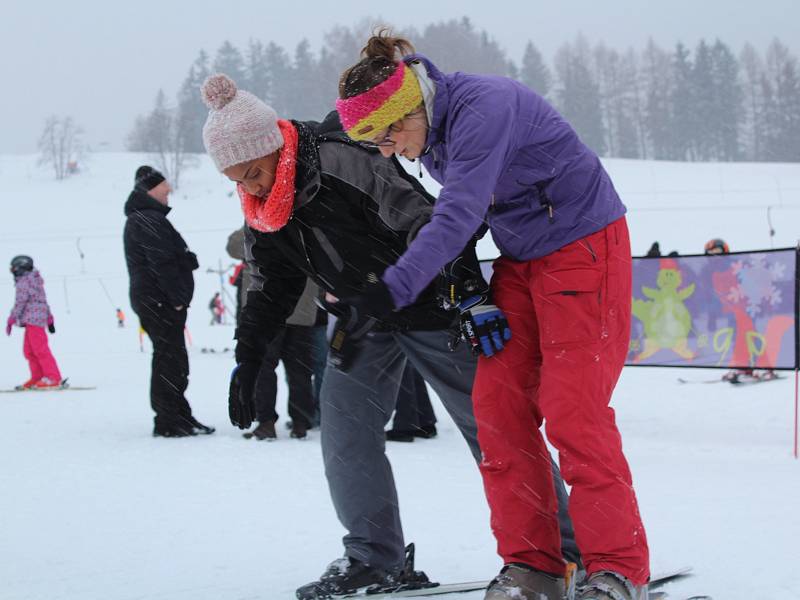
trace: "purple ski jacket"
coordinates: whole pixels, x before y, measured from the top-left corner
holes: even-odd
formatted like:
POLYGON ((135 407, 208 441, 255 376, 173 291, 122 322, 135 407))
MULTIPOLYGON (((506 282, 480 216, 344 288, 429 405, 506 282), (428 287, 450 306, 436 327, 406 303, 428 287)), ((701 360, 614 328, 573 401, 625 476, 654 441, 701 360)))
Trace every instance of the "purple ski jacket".
POLYGON ((38 271, 34 269, 15 279, 15 303, 10 316, 14 318, 19 326, 31 325, 41 327, 46 327, 51 313, 46 298, 43 280, 38 271))
POLYGON ((582 143, 575 132, 559 113, 540 96, 522 84, 509 78, 461 73, 443 74, 424 56, 417 54, 403 59, 413 67, 423 65, 435 88, 427 146, 422 162, 433 178, 443 186, 436 202, 431 219, 396 263, 384 272, 383 278, 398 308, 410 304, 446 263, 455 258, 484 223, 488 224, 495 244, 503 256, 520 261, 543 257, 568 244, 600 230, 623 216, 626 210, 596 154, 582 143))

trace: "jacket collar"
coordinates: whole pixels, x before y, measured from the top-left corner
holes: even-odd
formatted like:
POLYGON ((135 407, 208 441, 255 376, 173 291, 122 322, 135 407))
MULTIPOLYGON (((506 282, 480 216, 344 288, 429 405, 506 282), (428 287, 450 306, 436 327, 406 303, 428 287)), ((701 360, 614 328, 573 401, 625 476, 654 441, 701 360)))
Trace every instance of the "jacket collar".
POLYGON ((317 136, 314 130, 321 125, 314 122, 305 122, 291 121, 298 131, 298 139, 297 160, 295 179, 295 198, 293 212, 311 201, 319 190, 321 181, 318 141, 317 136))
POLYGON ((124 207, 124 212, 127 217, 134 212, 146 210, 154 210, 166 216, 171 211, 171 207, 163 205, 146 193, 138 188, 134 188, 127 200, 124 207))
POLYGON ((423 66, 427 74, 428 79, 433 83, 434 91, 432 108, 428 106, 430 94, 423 87, 423 92, 429 117, 430 124, 426 146, 430 147, 443 141, 449 101, 449 90, 446 75, 439 70, 427 57, 421 54, 412 54, 402 59, 414 69, 415 64, 423 66))

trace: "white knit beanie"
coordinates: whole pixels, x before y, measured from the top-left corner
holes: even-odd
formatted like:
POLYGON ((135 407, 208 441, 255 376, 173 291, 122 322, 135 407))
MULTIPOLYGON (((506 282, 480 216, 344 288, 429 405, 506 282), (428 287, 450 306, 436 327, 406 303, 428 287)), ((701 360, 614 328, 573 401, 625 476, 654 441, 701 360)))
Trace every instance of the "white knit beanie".
POLYGON ((220 172, 232 166, 269 155, 283 146, 284 141, 277 123, 277 114, 273 109, 249 92, 237 89, 235 82, 225 74, 216 74, 208 77, 202 87, 203 100, 210 110, 203 131, 203 139, 206 149, 220 172))

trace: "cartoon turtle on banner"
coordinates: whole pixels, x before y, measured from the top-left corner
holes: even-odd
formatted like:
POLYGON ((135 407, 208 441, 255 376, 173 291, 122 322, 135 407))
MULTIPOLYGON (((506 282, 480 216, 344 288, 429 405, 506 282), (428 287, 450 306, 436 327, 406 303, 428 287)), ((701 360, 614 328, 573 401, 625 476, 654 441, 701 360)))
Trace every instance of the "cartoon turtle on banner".
POLYGON ((662 349, 669 349, 685 360, 691 360, 696 355, 688 346, 688 338, 692 325, 692 317, 683 302, 695 292, 695 283, 679 290, 682 283, 682 277, 677 262, 673 259, 667 258, 661 260, 656 282, 658 289, 641 286, 642 294, 651 300, 633 299, 632 314, 644 324, 645 341, 643 351, 634 358, 634 362, 641 362, 662 349))

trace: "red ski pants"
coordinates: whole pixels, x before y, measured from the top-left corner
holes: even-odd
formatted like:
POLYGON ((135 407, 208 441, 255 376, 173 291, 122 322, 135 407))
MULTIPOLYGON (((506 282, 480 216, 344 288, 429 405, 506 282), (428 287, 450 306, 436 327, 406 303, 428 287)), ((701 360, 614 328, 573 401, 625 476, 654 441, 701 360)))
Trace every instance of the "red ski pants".
POLYGON ((52 381, 57 382, 61 382, 61 375, 55 360, 49 348, 48 339, 44 328, 27 324, 25 328, 23 351, 25 357, 28 361, 31 374, 31 380, 36 381, 44 377, 48 378, 52 381))
POLYGON ((557 516, 557 505, 548 452, 540 428, 544 420, 548 440, 558 451, 562 477, 572 488, 568 507, 587 572, 612 569, 640 585, 649 579, 649 553, 644 530, 610 399, 625 361, 629 344, 631 305, 631 255, 628 228, 624 218, 543 258, 518 262, 502 257, 495 262, 492 282, 493 300, 507 316, 513 336, 502 352, 491 358, 480 358, 472 395, 483 459, 480 467, 491 512, 491 525, 498 543, 498 551, 505 563, 523 563, 551 573, 564 573, 557 516))

